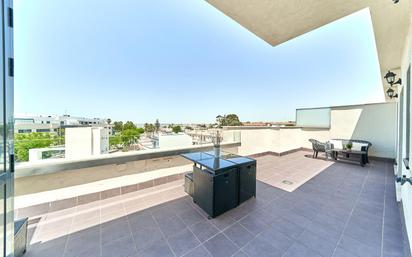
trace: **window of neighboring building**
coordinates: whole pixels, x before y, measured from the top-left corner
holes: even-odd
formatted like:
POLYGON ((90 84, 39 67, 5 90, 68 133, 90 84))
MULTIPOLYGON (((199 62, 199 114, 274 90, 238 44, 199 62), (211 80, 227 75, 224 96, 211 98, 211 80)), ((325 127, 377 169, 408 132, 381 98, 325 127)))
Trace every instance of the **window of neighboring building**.
POLYGON ((45 123, 50 124, 50 121, 48 121, 45 123))
POLYGON ((50 129, 37 129, 36 132, 50 132, 50 129))
POLYGON ((34 120, 35 119, 27 118, 28 119, 24 118, 16 118, 15 120, 15 124, 31 124, 35 123, 34 120))
POLYGON ((32 132, 31 129, 20 129, 19 128, 18 133, 31 133, 32 132))

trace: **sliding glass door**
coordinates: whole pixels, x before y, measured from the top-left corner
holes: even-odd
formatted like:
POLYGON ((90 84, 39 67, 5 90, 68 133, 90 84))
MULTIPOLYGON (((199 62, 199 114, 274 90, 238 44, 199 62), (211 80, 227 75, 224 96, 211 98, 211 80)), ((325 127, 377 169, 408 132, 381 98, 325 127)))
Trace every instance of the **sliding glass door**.
POLYGON ((14 180, 14 145, 13 141, 14 136, 13 93, 14 62, 13 55, 13 12, 11 0, 1 0, 1 20, 2 27, 0 35, 1 48, 0 51, 1 61, 0 74, 1 85, 0 92, 0 129, 0 194, 0 256, 9 257, 13 256, 14 220, 14 211, 13 200, 14 192, 13 188, 14 180))

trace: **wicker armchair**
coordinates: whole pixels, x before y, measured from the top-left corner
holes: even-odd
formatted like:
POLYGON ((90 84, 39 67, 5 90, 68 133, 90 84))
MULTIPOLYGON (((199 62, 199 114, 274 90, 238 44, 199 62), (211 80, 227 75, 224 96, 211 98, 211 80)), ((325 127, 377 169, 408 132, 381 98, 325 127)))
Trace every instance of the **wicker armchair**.
POLYGON ((323 143, 317 140, 313 139, 309 139, 309 140, 312 144, 313 154, 313 158, 317 158, 319 152, 325 152, 326 158, 328 158, 329 151, 328 151, 330 148, 328 144, 327 143, 323 143))

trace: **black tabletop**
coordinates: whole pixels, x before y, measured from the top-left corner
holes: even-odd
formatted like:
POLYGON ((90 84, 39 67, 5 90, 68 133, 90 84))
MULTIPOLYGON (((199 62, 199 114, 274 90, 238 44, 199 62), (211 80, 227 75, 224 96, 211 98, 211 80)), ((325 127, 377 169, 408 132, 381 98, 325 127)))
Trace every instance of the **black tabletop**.
POLYGON ((197 152, 193 153, 183 154, 181 156, 205 167, 212 171, 216 171, 237 166, 237 165, 256 161, 250 158, 244 157, 234 154, 222 151, 218 157, 215 156, 213 151, 208 152, 197 152))

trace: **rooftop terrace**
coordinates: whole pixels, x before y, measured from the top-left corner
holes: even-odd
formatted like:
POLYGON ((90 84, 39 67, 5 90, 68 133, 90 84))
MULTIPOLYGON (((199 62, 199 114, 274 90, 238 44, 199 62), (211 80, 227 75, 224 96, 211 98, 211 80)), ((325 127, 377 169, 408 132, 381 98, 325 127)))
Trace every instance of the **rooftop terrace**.
POLYGON ((29 228, 29 237, 30 245, 25 256, 58 257, 93 256, 106 257, 165 256, 273 256, 367 257, 372 256, 390 257, 407 256, 399 242, 403 241, 401 218, 395 195, 395 187, 393 179, 393 164, 373 159, 366 167, 345 163, 311 159, 304 150, 281 157, 267 156, 257 157, 258 167, 257 197, 248 201, 237 208, 211 220, 207 219, 205 213, 193 203, 190 197, 184 193, 182 179, 137 191, 103 199, 95 199, 86 203, 61 201, 58 206, 49 205, 41 215, 32 215, 29 228), (276 176, 283 178, 283 171, 286 170, 299 180, 293 182, 303 184, 296 188, 291 188, 287 191, 280 189, 271 181, 276 176))

